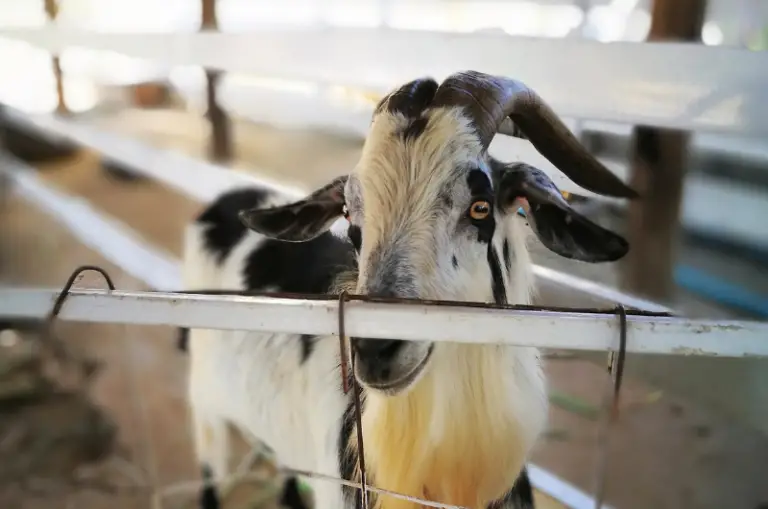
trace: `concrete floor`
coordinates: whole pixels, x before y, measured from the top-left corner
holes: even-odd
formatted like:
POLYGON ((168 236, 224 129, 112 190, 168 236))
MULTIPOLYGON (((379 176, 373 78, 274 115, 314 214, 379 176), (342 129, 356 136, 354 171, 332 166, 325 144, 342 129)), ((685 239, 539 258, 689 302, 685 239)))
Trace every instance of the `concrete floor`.
MULTIPOLYGON (((611 440, 606 501, 618 509, 664 508, 719 509, 753 509, 768 500, 765 472, 768 467, 768 436, 740 423, 727 412, 674 387, 654 385, 647 380, 636 358, 630 358, 623 394, 621 419, 611 440)), ((62 331, 106 360, 109 366, 95 388, 94 395, 120 422, 121 438, 135 462, 156 487, 196 477, 190 450, 184 399, 185 358, 173 349, 173 331, 163 328, 61 324, 62 331)), ((63 190, 84 198, 103 211, 133 226, 149 241, 179 256, 182 226, 200 206, 154 182, 117 183, 105 177, 95 154, 85 151, 71 160, 53 165, 44 172, 45 178, 63 190)), ((7 200, 0 215, 0 282, 58 287, 75 266, 91 262, 107 267, 121 289, 139 289, 142 285, 78 244, 57 223, 17 198, 7 200)), ((309 132, 282 132, 262 126, 238 123, 236 130, 239 165, 269 169, 269 178, 307 187, 321 185, 331 177, 348 171, 356 163, 360 142, 309 132)), ((588 414, 552 405, 550 431, 541 441, 531 460, 588 492, 593 491, 598 423, 588 414)), ((142 138, 153 144, 198 156, 204 152, 205 123, 191 116, 158 112, 132 112, 98 120, 104 127, 142 138)), ((608 379, 599 364, 580 358, 556 358, 548 361, 547 370, 552 390, 597 408, 608 379)), ((147 496, 106 496, 77 492, 45 501, 26 499, 11 505, 18 508, 56 507, 148 507, 147 496)), ((614 276, 611 267, 562 262, 534 247, 536 261, 592 279, 609 280, 614 276)), ((703 383, 701 377, 690 382, 703 394, 720 391, 720 370, 703 383)), ((643 362, 674 370, 676 361, 654 358, 643 362)))

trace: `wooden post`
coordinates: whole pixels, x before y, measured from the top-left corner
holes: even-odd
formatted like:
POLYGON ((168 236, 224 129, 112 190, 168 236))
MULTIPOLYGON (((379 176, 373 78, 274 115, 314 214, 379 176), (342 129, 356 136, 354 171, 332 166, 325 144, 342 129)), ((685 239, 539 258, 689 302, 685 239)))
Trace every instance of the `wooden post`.
MULTIPOLYGON (((58 114, 68 114, 69 112, 64 95, 62 73, 60 63, 60 57, 56 55, 52 57, 52 65, 56 84, 57 96, 57 108, 56 110, 58 114)), ((44 0, 45 11, 50 21, 55 22, 58 12, 58 7, 57 0, 44 0)))
MULTIPOLYGON (((670 302, 674 299, 675 289, 673 274, 680 228, 679 220, 684 180, 688 159, 689 132, 675 129, 664 129, 641 125, 634 128, 634 145, 631 158, 631 186, 642 194, 642 198, 629 205, 629 239, 632 247, 625 261, 622 284, 628 291, 662 302, 670 302)), ((677 41, 700 42, 707 0, 654 0, 651 26, 647 41, 677 41)))
MULTIPOLYGON (((226 162, 231 160, 233 153, 230 121, 226 113, 219 105, 217 95, 217 88, 222 71, 210 70, 206 69, 206 84, 207 106, 206 116, 209 121, 211 129, 210 156, 216 162, 226 162)), ((212 31, 217 30, 217 22, 215 8, 215 0, 202 0, 202 18, 201 31, 212 31)))

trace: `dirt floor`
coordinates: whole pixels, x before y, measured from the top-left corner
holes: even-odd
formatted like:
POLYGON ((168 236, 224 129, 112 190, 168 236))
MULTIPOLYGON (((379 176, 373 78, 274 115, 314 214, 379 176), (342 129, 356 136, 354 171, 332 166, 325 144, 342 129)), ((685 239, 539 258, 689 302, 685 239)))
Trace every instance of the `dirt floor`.
MULTIPOLYGON (((63 338, 102 360, 106 366, 90 390, 95 401, 117 425, 119 455, 94 467, 98 474, 126 486, 144 485, 140 490, 106 493, 84 487, 51 487, 31 493, 14 485, 0 486, 0 506, 23 509, 52 508, 152 508, 151 492, 158 487, 198 478, 191 452, 185 401, 185 356, 174 349, 174 331, 168 328, 62 323, 56 329, 63 338)), ((768 437, 693 402, 630 375, 625 382, 620 421, 612 436, 607 471, 607 501, 617 509, 723 509, 758 509, 760 503, 768 503, 768 437)), ((589 492, 594 491, 599 402, 608 381, 602 366, 577 357, 559 356, 547 360, 553 400, 550 429, 537 448, 531 461, 589 492)), ((98 208, 134 227, 150 242, 179 256, 182 227, 201 206, 151 181, 119 182, 104 175, 98 155, 84 150, 73 158, 41 167, 45 178, 62 190, 85 199, 98 208)), ((80 244, 52 219, 20 199, 10 195, 0 208, 0 283, 60 287, 75 266, 91 263, 106 267, 120 289, 139 289, 143 286, 80 244)), ((311 187, 351 168, 359 151, 359 143, 315 133, 278 131, 259 126, 237 124, 238 157, 249 164, 274 170, 268 177, 311 187)), ((204 123, 194 120, 163 120, 162 114, 131 114, 102 121, 112 128, 140 136, 152 143, 197 155, 203 152, 204 123)), ((162 507, 178 507, 184 496, 169 497, 162 507)), ((96 286, 102 284, 95 278, 86 276, 81 285, 96 286)))

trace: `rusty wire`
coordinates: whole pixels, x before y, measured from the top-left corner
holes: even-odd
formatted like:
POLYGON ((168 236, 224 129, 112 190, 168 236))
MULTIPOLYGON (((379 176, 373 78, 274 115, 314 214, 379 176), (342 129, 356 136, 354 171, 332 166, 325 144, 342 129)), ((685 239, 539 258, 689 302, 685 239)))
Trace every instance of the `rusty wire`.
POLYGON ((101 275, 110 291, 114 291, 116 289, 112 279, 103 268, 91 265, 84 265, 77 268, 71 273, 54 302, 51 310, 45 319, 42 337, 44 346, 50 349, 57 361, 69 361, 79 366, 84 380, 88 380, 94 375, 98 368, 98 362, 75 354, 55 337, 53 330, 57 318, 78 277, 85 272, 95 272, 101 275))
POLYGON ((349 390, 348 356, 346 345, 346 341, 344 313, 344 305, 346 301, 347 292, 343 290, 339 296, 338 319, 339 342, 340 352, 340 367, 342 379, 342 386, 344 394, 348 394, 349 390))
MULTIPOLYGON (((362 408, 360 400, 360 392, 356 378, 354 374, 355 368, 355 356, 351 355, 351 360, 352 374, 351 381, 355 411, 356 430, 358 449, 358 460, 361 478, 361 509, 368 509, 367 482, 367 473, 365 463, 365 456, 362 425, 362 408)), ((347 352, 345 346, 345 320, 344 305, 348 297, 347 291, 342 291, 339 297, 339 307, 338 322, 340 341, 341 370, 344 381, 345 393, 348 389, 347 370, 346 366, 347 362, 347 352)))
POLYGON ((618 421, 620 393, 623 378, 626 353, 627 329, 627 315, 625 307, 619 304, 615 307, 615 312, 619 318, 619 340, 618 351, 612 350, 608 353, 607 364, 607 373, 612 380, 610 397, 606 410, 599 433, 599 441, 598 462, 595 473, 596 485, 594 498, 595 504, 595 509, 600 509, 603 503, 607 481, 607 470, 611 431, 618 421))
MULTIPOLYGON (((624 306, 619 304, 616 308, 620 321, 619 349, 616 356, 615 361, 610 363, 609 373, 613 378, 613 396, 611 414, 613 423, 618 419, 620 390, 622 384, 626 354, 627 328, 627 314, 624 306)), ((614 352, 612 351, 610 356, 614 357, 614 352)))
POLYGON ((76 280, 82 273, 90 271, 99 273, 104 279, 109 289, 110 290, 114 291, 116 288, 111 278, 104 268, 96 266, 88 265, 84 265, 75 269, 70 275, 58 296, 49 315, 49 320, 52 319, 58 315, 64 302, 76 280))

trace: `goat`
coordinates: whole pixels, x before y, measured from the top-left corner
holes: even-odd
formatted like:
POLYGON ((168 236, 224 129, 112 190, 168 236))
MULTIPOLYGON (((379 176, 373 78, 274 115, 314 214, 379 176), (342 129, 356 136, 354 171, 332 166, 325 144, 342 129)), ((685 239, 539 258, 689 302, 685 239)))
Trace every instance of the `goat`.
MULTIPOLYGON (((359 162, 351 174, 337 178, 303 199, 293 202, 263 189, 240 189, 221 196, 190 225, 185 245, 184 278, 186 288, 333 294, 342 290, 371 296, 530 304, 533 279, 524 223, 515 212, 523 206, 530 227, 545 247, 562 256, 592 263, 617 260, 628 252, 628 242, 574 211, 545 173, 524 163, 505 164, 490 157, 486 150, 497 131, 526 137, 541 153, 582 187, 607 196, 634 198, 638 196, 587 152, 536 92, 515 80, 470 71, 453 74, 440 84, 430 78, 416 79, 391 92, 376 107, 359 162)), ((362 424, 369 483, 384 489, 473 509, 517 509, 533 507, 532 492, 524 464, 546 421, 548 409, 546 385, 537 349, 505 345, 414 342, 350 338, 362 400, 362 424)), ((341 390, 338 338, 232 331, 190 330, 189 335, 190 368, 189 391, 198 460, 206 478, 225 476, 227 461, 226 422, 269 445, 285 466, 360 482, 353 400, 341 390)), ((361 505, 360 491, 309 478, 319 509, 352 508, 361 505)), ((377 509, 413 509, 414 503, 385 495, 370 498, 377 509)), ((209 482, 202 497, 204 509, 218 507, 209 482)))

